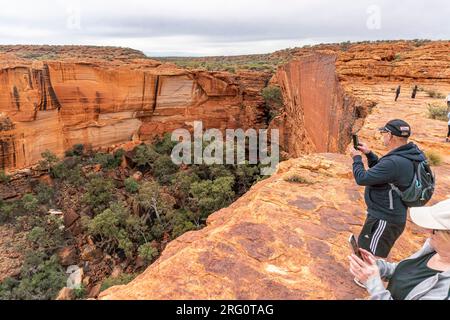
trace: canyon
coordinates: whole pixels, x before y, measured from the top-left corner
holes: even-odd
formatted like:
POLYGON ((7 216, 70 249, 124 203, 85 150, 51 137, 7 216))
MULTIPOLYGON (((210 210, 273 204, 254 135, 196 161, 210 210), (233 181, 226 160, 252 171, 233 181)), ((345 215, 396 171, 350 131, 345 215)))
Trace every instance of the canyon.
MULTIPOLYGON (((81 50, 0 46, 0 168, 11 172, 35 164, 47 148, 59 156, 76 143, 107 151, 129 145, 133 146, 178 128, 192 129, 193 120, 202 120, 204 128, 267 128, 280 130, 280 145, 287 160, 281 163, 273 176, 254 185, 250 191, 230 206, 210 215, 204 229, 186 233, 169 243, 158 260, 128 285, 113 287, 100 294, 100 299, 351 299, 364 297, 364 291, 355 286, 347 269, 348 235, 359 232, 364 219, 363 188, 356 186, 352 178, 351 160, 346 151, 354 131, 379 154, 386 152, 375 130, 391 118, 403 118, 413 126, 413 141, 426 150, 439 153, 443 158, 443 165, 434 168, 439 181, 433 203, 450 197, 450 149, 443 141, 445 123, 427 118, 427 104, 439 101, 421 90, 416 100, 408 99, 413 85, 447 94, 450 90, 450 41, 424 42, 398 41, 391 42, 326 45, 274 52, 272 57, 289 55, 288 61, 278 67, 274 74, 239 69, 234 72, 181 69, 174 64, 147 59, 134 51, 92 48, 81 50), (261 92, 267 85, 278 86, 283 94, 284 107, 272 121, 267 120, 265 102, 261 92), (399 103, 394 103, 394 88, 400 84, 404 87, 399 103), (48 53, 39 57, 43 50, 51 51, 50 60, 48 53), (303 183, 291 182, 300 176, 303 183)), ((397 260, 418 249, 424 238, 424 232, 410 223, 396 246, 391 258, 397 260)), ((14 264, 16 257, 12 254, 6 264, 14 264)), ((10 233, 0 229, 5 237, 10 233)))

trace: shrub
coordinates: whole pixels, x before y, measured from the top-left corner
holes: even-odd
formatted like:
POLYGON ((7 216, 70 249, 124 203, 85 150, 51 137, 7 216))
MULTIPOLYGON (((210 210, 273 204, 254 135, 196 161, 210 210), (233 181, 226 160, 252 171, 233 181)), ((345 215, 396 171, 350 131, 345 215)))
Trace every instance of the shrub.
POLYGON ((139 145, 135 150, 135 154, 133 158, 133 162, 140 167, 151 166, 155 160, 159 157, 159 154, 154 150, 152 146, 144 145, 139 145))
POLYGON ((38 250, 51 253, 60 248, 64 245, 64 227, 62 221, 59 217, 51 215, 47 215, 42 217, 38 216, 33 217, 32 225, 34 226, 31 231, 27 235, 27 239, 35 246, 36 250, 38 250))
POLYGON ((445 95, 432 89, 429 89, 424 91, 428 94, 429 97, 437 99, 445 99, 445 95))
POLYGON ((193 196, 194 203, 196 208, 200 213, 203 219, 207 217, 211 213, 229 205, 233 201, 235 194, 233 190, 234 181, 234 177, 221 177, 213 181, 209 180, 193 183, 190 189, 190 191, 193 196))
POLYGON ((52 187, 44 183, 40 183, 35 189, 35 191, 37 194, 37 198, 40 204, 47 204, 51 203, 53 198, 54 198, 55 192, 52 187))
POLYGON ((124 251, 127 257, 132 257, 135 250, 135 246, 146 241, 145 234, 147 227, 138 217, 129 215, 129 214, 122 204, 115 204, 97 215, 92 219, 83 218, 82 222, 88 233, 89 234, 100 239, 100 246, 104 248, 107 251, 111 252, 118 248, 124 251))
POLYGON ((83 201, 90 206, 94 213, 99 213, 108 208, 109 204, 114 198, 113 194, 114 192, 114 184, 112 180, 104 178, 100 176, 94 176, 89 182, 86 187, 87 191, 83 198, 83 201))
POLYGON ((31 252, 26 255, 25 261, 21 269, 20 279, 7 278, 0 285, 0 299, 15 300, 47 300, 54 299, 60 290, 65 286, 67 278, 63 268, 59 265, 57 255, 53 255, 48 260, 44 254, 37 252, 31 252))
POLYGON ((39 206, 39 202, 37 198, 31 194, 26 194, 22 197, 21 202, 22 206, 24 210, 28 213, 32 213, 36 211, 37 210, 39 206))
POLYGON ((160 185, 155 181, 148 181, 141 185, 137 199, 140 206, 144 212, 144 221, 156 221, 160 224, 166 224, 168 220, 173 212, 173 207, 176 201, 169 195, 162 190, 160 185))
POLYGON ((444 105, 433 103, 429 104, 428 103, 428 108, 429 118, 437 120, 447 121, 448 120, 447 116, 448 114, 448 110, 446 106, 444 105))
POLYGON ((86 298, 87 292, 85 286, 83 284, 79 287, 74 289, 73 292, 74 298, 77 300, 82 300, 86 298))
POLYGON ((48 150, 47 150, 41 154, 41 155, 43 159, 39 161, 38 165, 38 169, 41 170, 50 172, 51 168, 58 162, 58 159, 55 154, 48 150))
POLYGON ((429 150, 431 151, 426 151, 425 154, 431 166, 438 166, 443 162, 442 157, 439 153, 429 150))
POLYGON ((283 106, 283 99, 281 89, 277 86, 268 86, 262 90, 262 97, 264 98, 265 102, 265 106, 266 112, 268 119, 268 121, 270 121, 278 115, 280 111, 283 106))
POLYGON ((77 144, 73 145, 72 149, 70 149, 65 152, 65 156, 67 157, 78 156, 82 156, 84 153, 84 145, 82 144, 77 144))
POLYGON ((303 177, 297 174, 293 174, 289 176, 284 178, 285 181, 293 183, 306 184, 312 184, 312 182, 306 178, 303 177))
POLYGON ((145 243, 138 248, 138 254, 145 262, 149 263, 153 261, 153 259, 157 257, 158 255, 158 250, 155 248, 149 243, 145 243))
POLYGON ((2 170, 1 172, 0 170, 0 182, 2 183, 6 183, 10 181, 10 176, 8 175, 2 170))
POLYGON ((178 165, 174 164, 170 156, 164 155, 160 155, 156 160, 153 165, 152 174, 153 172, 154 177, 158 179, 159 183, 166 184, 170 181, 171 177, 170 176, 178 171, 179 167, 178 165))
POLYGON ((172 150, 177 143, 171 140, 171 135, 170 133, 166 133, 162 138, 158 138, 155 143, 154 146, 154 150, 158 153, 162 155, 166 155, 170 156, 172 151, 172 150))
POLYGON ((114 154, 104 153, 96 153, 94 157, 94 162, 98 163, 105 169, 114 169, 120 166, 121 162, 122 162, 122 158, 125 152, 123 149, 118 149, 114 154))
POLYGON ((125 179, 124 183, 126 191, 130 193, 136 193, 139 189, 139 183, 132 177, 128 177, 130 178, 125 179))
POLYGON ((111 277, 106 278, 103 282, 101 286, 101 291, 103 291, 113 286, 123 285, 127 284, 133 280, 136 276, 135 274, 128 274, 124 273, 115 278, 111 277))
POLYGON ((175 214, 172 220, 172 234, 171 232, 172 239, 174 239, 180 236, 186 232, 197 229, 197 226, 190 220, 195 220, 196 215, 192 212, 189 211, 185 212, 182 210, 178 210, 175 214))
POLYGON ((19 206, 18 206, 16 202, 6 202, 0 201, 0 223, 3 223, 8 222, 13 218, 15 213, 19 206))

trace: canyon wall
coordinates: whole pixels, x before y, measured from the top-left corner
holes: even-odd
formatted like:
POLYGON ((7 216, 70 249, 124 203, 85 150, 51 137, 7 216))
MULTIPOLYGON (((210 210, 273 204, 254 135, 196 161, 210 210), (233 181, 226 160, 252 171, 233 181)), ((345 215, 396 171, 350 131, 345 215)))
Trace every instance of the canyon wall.
POLYGON ((259 128, 265 126, 264 111, 264 102, 260 94, 271 75, 257 72, 228 73, 181 70, 172 65, 141 59, 123 62, 65 60, 57 61, 17 61, 0 56, 0 169, 16 169, 35 164, 41 157, 41 153, 48 149, 58 155, 79 142, 93 148, 105 147, 133 140, 150 140, 156 136, 180 128, 192 129, 193 120, 202 120, 205 128, 259 128))
POLYGON ((363 115, 360 111, 361 105, 354 97, 344 92, 342 87, 338 80, 335 63, 337 55, 322 53, 313 53, 294 60, 279 68, 275 80, 282 89, 285 107, 284 114, 273 122, 273 126, 280 128, 281 146, 292 156, 297 157, 304 153, 319 152, 342 152, 348 144, 355 121, 363 115))

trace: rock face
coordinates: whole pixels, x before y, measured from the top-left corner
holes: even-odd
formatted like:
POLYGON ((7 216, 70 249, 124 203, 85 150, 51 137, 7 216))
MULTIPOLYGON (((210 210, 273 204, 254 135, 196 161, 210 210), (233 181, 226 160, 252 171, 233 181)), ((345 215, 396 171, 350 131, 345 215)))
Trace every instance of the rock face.
POLYGON ((360 107, 352 96, 345 93, 343 88, 339 82, 336 70, 336 54, 314 53, 294 60, 279 68, 276 77, 284 95, 285 113, 272 123, 281 130, 280 135, 282 139, 280 143, 292 156, 299 156, 304 153, 319 152, 339 152, 344 150, 348 143, 351 132, 356 120, 363 115, 357 111, 360 107))
POLYGON ((75 143, 82 143, 93 148, 106 147, 135 139, 146 140, 178 128, 191 128, 193 120, 202 120, 204 128, 258 128, 264 126, 264 106, 260 93, 270 75, 254 72, 241 73, 236 75, 218 72, 213 73, 198 71, 193 72, 179 69, 174 66, 146 59, 137 59, 125 61, 112 61, 89 59, 85 61, 62 58, 58 61, 31 61, 0 54, 0 169, 15 169, 34 164, 41 158, 41 153, 48 149, 60 156, 75 143))
MULTIPOLYGON (((199 231, 187 233, 170 243, 157 261, 128 285, 113 287, 100 294, 99 299, 344 299, 365 298, 367 293, 353 283, 348 267, 347 256, 350 251, 347 240, 351 233, 359 234, 365 218, 364 188, 356 185, 352 177, 350 156, 329 153, 305 155, 281 163, 276 174, 257 184, 245 195, 229 207, 215 213, 209 217, 207 227, 199 231), (290 182, 295 180, 305 181, 301 184, 290 182)), ((420 92, 415 100, 410 99, 410 92, 402 94, 399 101, 395 103, 393 89, 397 83, 367 83, 356 81, 345 88, 357 99, 371 99, 376 105, 360 126, 359 134, 361 141, 366 141, 379 155, 387 153, 376 130, 392 118, 403 118, 411 124, 413 132, 412 140, 426 151, 434 151, 442 156, 443 164, 433 169, 437 177, 437 188, 431 204, 450 198, 450 148, 445 144, 446 122, 428 119, 427 104, 440 100, 431 98, 424 92, 420 92)), ((396 243, 389 259, 396 261, 405 258, 418 249, 424 242, 424 231, 408 221, 406 231, 396 243)), ((445 81, 436 81, 425 86, 441 92, 450 92, 450 84, 445 81)))

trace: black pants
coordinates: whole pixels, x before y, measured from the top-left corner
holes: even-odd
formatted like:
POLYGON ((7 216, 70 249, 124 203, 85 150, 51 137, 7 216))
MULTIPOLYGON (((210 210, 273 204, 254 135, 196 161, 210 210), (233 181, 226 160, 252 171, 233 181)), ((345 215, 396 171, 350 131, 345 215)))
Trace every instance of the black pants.
POLYGON ((450 137, 450 125, 448 125, 448 130, 447 137, 450 137))
POLYGON ((392 248, 405 229, 406 223, 402 224, 394 224, 368 215, 358 239, 358 244, 360 248, 364 249, 381 258, 387 258, 392 248))

